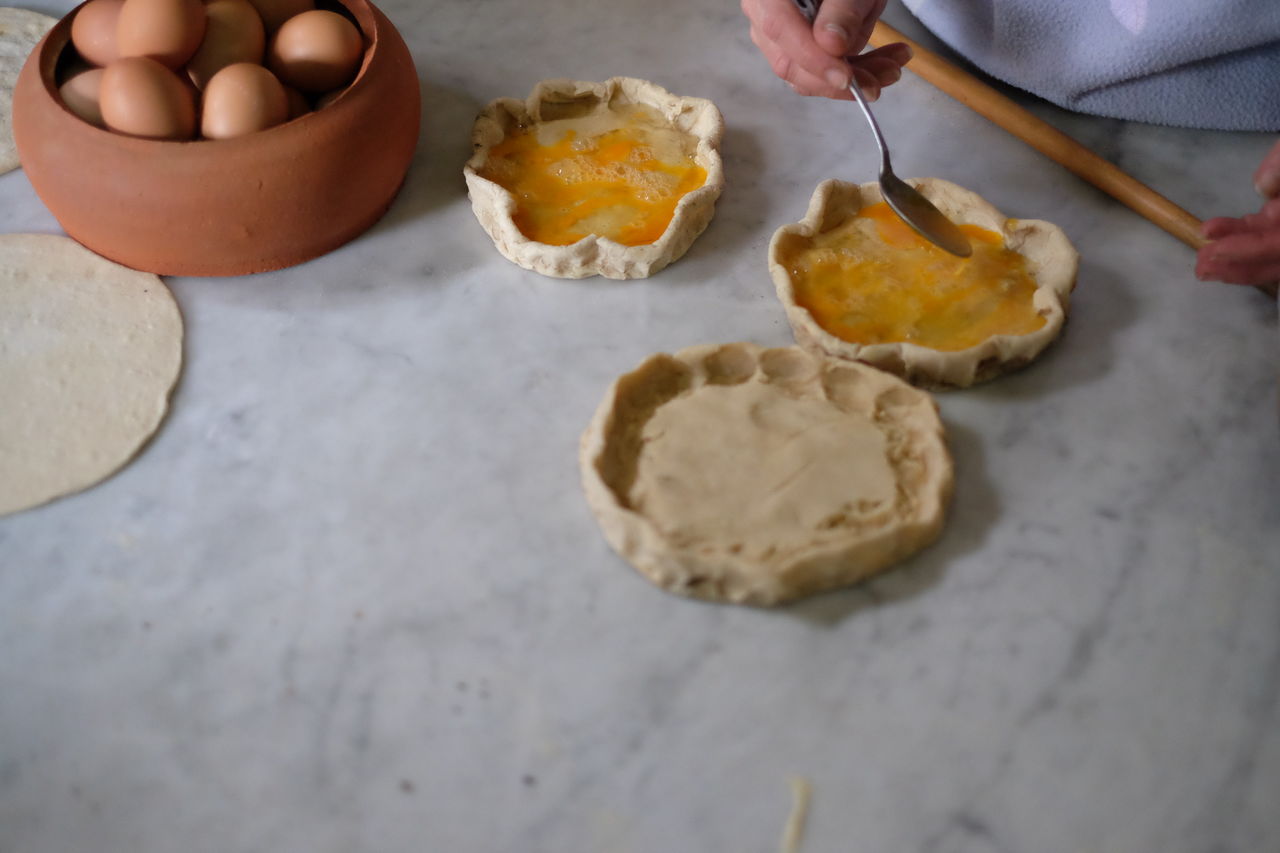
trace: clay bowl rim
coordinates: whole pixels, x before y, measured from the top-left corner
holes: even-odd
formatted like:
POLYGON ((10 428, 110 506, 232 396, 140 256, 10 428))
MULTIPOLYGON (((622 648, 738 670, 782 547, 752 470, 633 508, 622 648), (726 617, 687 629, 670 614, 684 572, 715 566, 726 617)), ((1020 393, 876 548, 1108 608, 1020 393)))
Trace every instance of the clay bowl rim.
POLYGON ((327 0, 344 8, 357 27, 365 44, 361 63, 354 78, 343 88, 338 96, 321 110, 314 110, 266 129, 226 139, 197 138, 184 140, 156 139, 117 132, 84 121, 67 107, 58 92, 57 73, 66 52, 71 45, 70 29, 73 17, 92 0, 84 0, 61 18, 45 37, 31 59, 37 63, 41 87, 56 108, 93 136, 97 135, 102 141, 141 150, 182 150, 194 153, 196 149, 211 150, 214 145, 225 151, 235 146, 252 146, 262 144, 263 137, 296 131, 303 123, 325 120, 323 113, 348 100, 348 95, 358 88, 363 91, 366 74, 377 53, 382 33, 371 0, 327 0))

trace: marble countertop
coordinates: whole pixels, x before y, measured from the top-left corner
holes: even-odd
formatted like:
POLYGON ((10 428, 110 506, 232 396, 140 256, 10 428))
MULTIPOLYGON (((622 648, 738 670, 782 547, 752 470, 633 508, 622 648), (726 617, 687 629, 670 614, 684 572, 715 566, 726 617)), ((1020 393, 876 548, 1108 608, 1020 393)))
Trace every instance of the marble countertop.
MULTIPOLYGON (((353 244, 301 267, 239 279, 170 279, 187 324, 186 367, 169 416, 153 443, 126 470, 90 491, 0 521, 0 852, 149 851, 774 851, 790 808, 788 777, 805 776, 814 787, 804 850, 942 853, 1260 853, 1280 849, 1280 433, 1276 408, 1276 304, 1252 290, 1196 282, 1189 249, 909 74, 876 108, 902 175, 942 175, 980 192, 1008 214, 1055 220, 1083 255, 1072 318, 1063 338, 1030 369, 976 389, 939 396, 959 477, 950 522, 937 545, 872 583, 774 611, 705 605, 655 590, 608 550, 579 491, 575 443, 609 381, 651 353, 710 341, 791 342, 763 261, 772 230, 801 216, 814 185, 826 178, 869 179, 877 161, 869 136, 851 106, 794 97, 756 55, 735 2, 387 2, 382 6, 410 42, 424 86, 424 134, 405 188, 387 218, 353 244), (684 259, 647 282, 554 281, 502 260, 471 215, 461 174, 472 116, 493 97, 524 96, 539 78, 640 76, 721 106, 728 185, 713 223, 684 259)), ((1086 117, 1035 104, 1035 111, 1200 216, 1239 215, 1258 206, 1248 179, 1273 137, 1171 129, 1086 117)), ((0 232, 59 230, 20 171, 0 177, 0 232)), ((886 19, 913 34, 921 32, 896 4, 886 19)), ((29 4, 60 15, 70 2, 29 4)))

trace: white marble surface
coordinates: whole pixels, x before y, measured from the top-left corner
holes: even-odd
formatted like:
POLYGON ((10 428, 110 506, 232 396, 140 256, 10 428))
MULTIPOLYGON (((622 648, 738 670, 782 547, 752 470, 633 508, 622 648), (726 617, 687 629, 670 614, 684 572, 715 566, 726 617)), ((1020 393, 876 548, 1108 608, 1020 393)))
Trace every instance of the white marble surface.
MULTIPOLYGON (((775 849, 789 806, 786 777, 799 773, 815 785, 805 851, 900 853, 1263 853, 1280 849, 1280 435, 1276 411, 1276 307, 1257 292, 1195 282, 1190 250, 909 75, 877 108, 901 173, 942 175, 980 191, 1008 213, 1059 221, 1083 253, 1074 314, 1063 339, 1026 372, 940 400, 959 468, 953 516, 939 544, 878 581, 775 612, 712 606, 674 598, 649 586, 607 550, 578 492, 575 441, 609 380, 650 353, 708 341, 790 342, 762 260, 772 229, 801 215, 814 184, 827 177, 867 178, 876 158, 852 108, 792 96, 756 56, 734 2, 388 2, 383 6, 411 43, 424 82, 425 134, 406 188, 387 219, 352 245, 297 269, 233 280, 172 279, 188 328, 186 370, 163 431, 126 471, 86 493, 0 520, 0 852, 9 853, 184 851, 766 851, 775 849), (494 96, 523 95, 540 77, 638 75, 717 102, 727 117, 727 189, 713 223, 686 258, 648 282, 556 281, 517 269, 500 258, 470 214, 460 174, 472 114, 494 96)), ((1248 178, 1272 138, 1135 125, 1036 110, 1201 216, 1242 213, 1256 205, 1248 178)), ((0 178, 0 231, 57 230, 20 171, 0 178)))

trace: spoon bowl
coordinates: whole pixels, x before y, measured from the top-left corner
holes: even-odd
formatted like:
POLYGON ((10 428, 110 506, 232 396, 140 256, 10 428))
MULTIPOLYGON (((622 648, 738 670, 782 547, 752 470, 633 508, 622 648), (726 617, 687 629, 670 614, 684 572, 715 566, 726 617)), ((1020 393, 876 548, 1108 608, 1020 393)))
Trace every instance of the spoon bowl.
MULTIPOLYGON (((969 257, 972 252, 970 242, 962 231, 917 190, 896 176, 892 170, 889 149, 867 100, 854 80, 849 86, 849 90, 861 109, 871 128, 881 154, 881 167, 878 180, 882 196, 891 209, 908 225, 925 239, 952 254, 961 257, 969 257)), ((792 0, 797 8, 811 24, 816 18, 820 0, 792 0)))
POLYGON ((882 160, 878 181, 884 200, 899 217, 915 231, 935 245, 958 257, 970 257, 973 248, 965 234, 927 199, 912 186, 896 176, 892 169, 888 147, 865 98, 855 82, 850 84, 850 90, 867 118, 880 149, 882 160))

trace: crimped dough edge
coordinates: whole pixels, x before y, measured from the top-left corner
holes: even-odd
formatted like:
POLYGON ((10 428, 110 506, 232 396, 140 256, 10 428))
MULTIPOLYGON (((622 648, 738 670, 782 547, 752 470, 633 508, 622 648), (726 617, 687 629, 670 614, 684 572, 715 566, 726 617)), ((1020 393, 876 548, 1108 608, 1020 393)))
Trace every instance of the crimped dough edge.
POLYGON ((614 77, 602 82, 550 79, 538 83, 525 101, 503 97, 487 105, 476 119, 472 133, 473 153, 463 170, 475 216, 502 255, 519 266, 554 278, 581 278, 597 275, 613 279, 646 278, 681 257, 709 224, 725 182, 719 147, 724 130, 723 118, 711 100, 677 96, 649 81, 626 77, 614 77), (508 191, 478 174, 492 148, 505 138, 509 128, 541 121, 545 111, 556 106, 592 100, 607 103, 640 104, 657 109, 672 125, 696 138, 695 161, 708 173, 704 185, 680 198, 666 232, 652 244, 631 247, 592 234, 569 246, 554 246, 536 242, 524 236, 514 224, 515 200, 508 191))
MULTIPOLYGON (((953 466, 935 400, 928 394, 891 375, 859 363, 837 359, 794 346, 768 349, 748 343, 692 346, 673 354, 655 354, 612 383, 582 436, 579 449, 580 474, 586 499, 610 547, 652 583, 672 593, 715 602, 770 606, 854 584, 901 561, 932 543, 941 533, 954 484, 953 466), (664 404, 710 385, 738 384, 755 381, 780 387, 779 406, 798 395, 824 400, 844 412, 853 411, 871 420, 889 441, 885 455, 894 472, 896 497, 888 523, 871 529, 825 530, 799 549, 790 548, 768 558, 736 551, 731 543, 677 542, 649 517, 631 506, 622 470, 628 465, 636 466, 630 482, 637 480, 643 424, 664 404), (856 404, 871 399, 869 409, 856 404)), ((689 423, 689 429, 714 429, 713 425, 689 423)))
POLYGON ((798 304, 790 274, 779 260, 780 245, 790 234, 808 238, 835 226, 863 207, 883 200, 877 183, 854 184, 827 179, 816 188, 804 219, 775 230, 768 252, 768 268, 798 344, 803 347, 845 359, 863 362, 893 373, 918 386, 932 389, 963 388, 1001 376, 1031 362, 1058 336, 1064 326, 1078 270, 1078 254, 1060 227, 1042 220, 1010 219, 974 192, 937 177, 907 180, 954 222, 974 224, 1001 234, 1007 245, 1024 255, 1037 286, 1032 302, 1046 321, 1043 327, 1025 335, 995 335, 965 350, 941 351, 905 342, 862 345, 843 340, 821 328, 809 311, 798 304))

